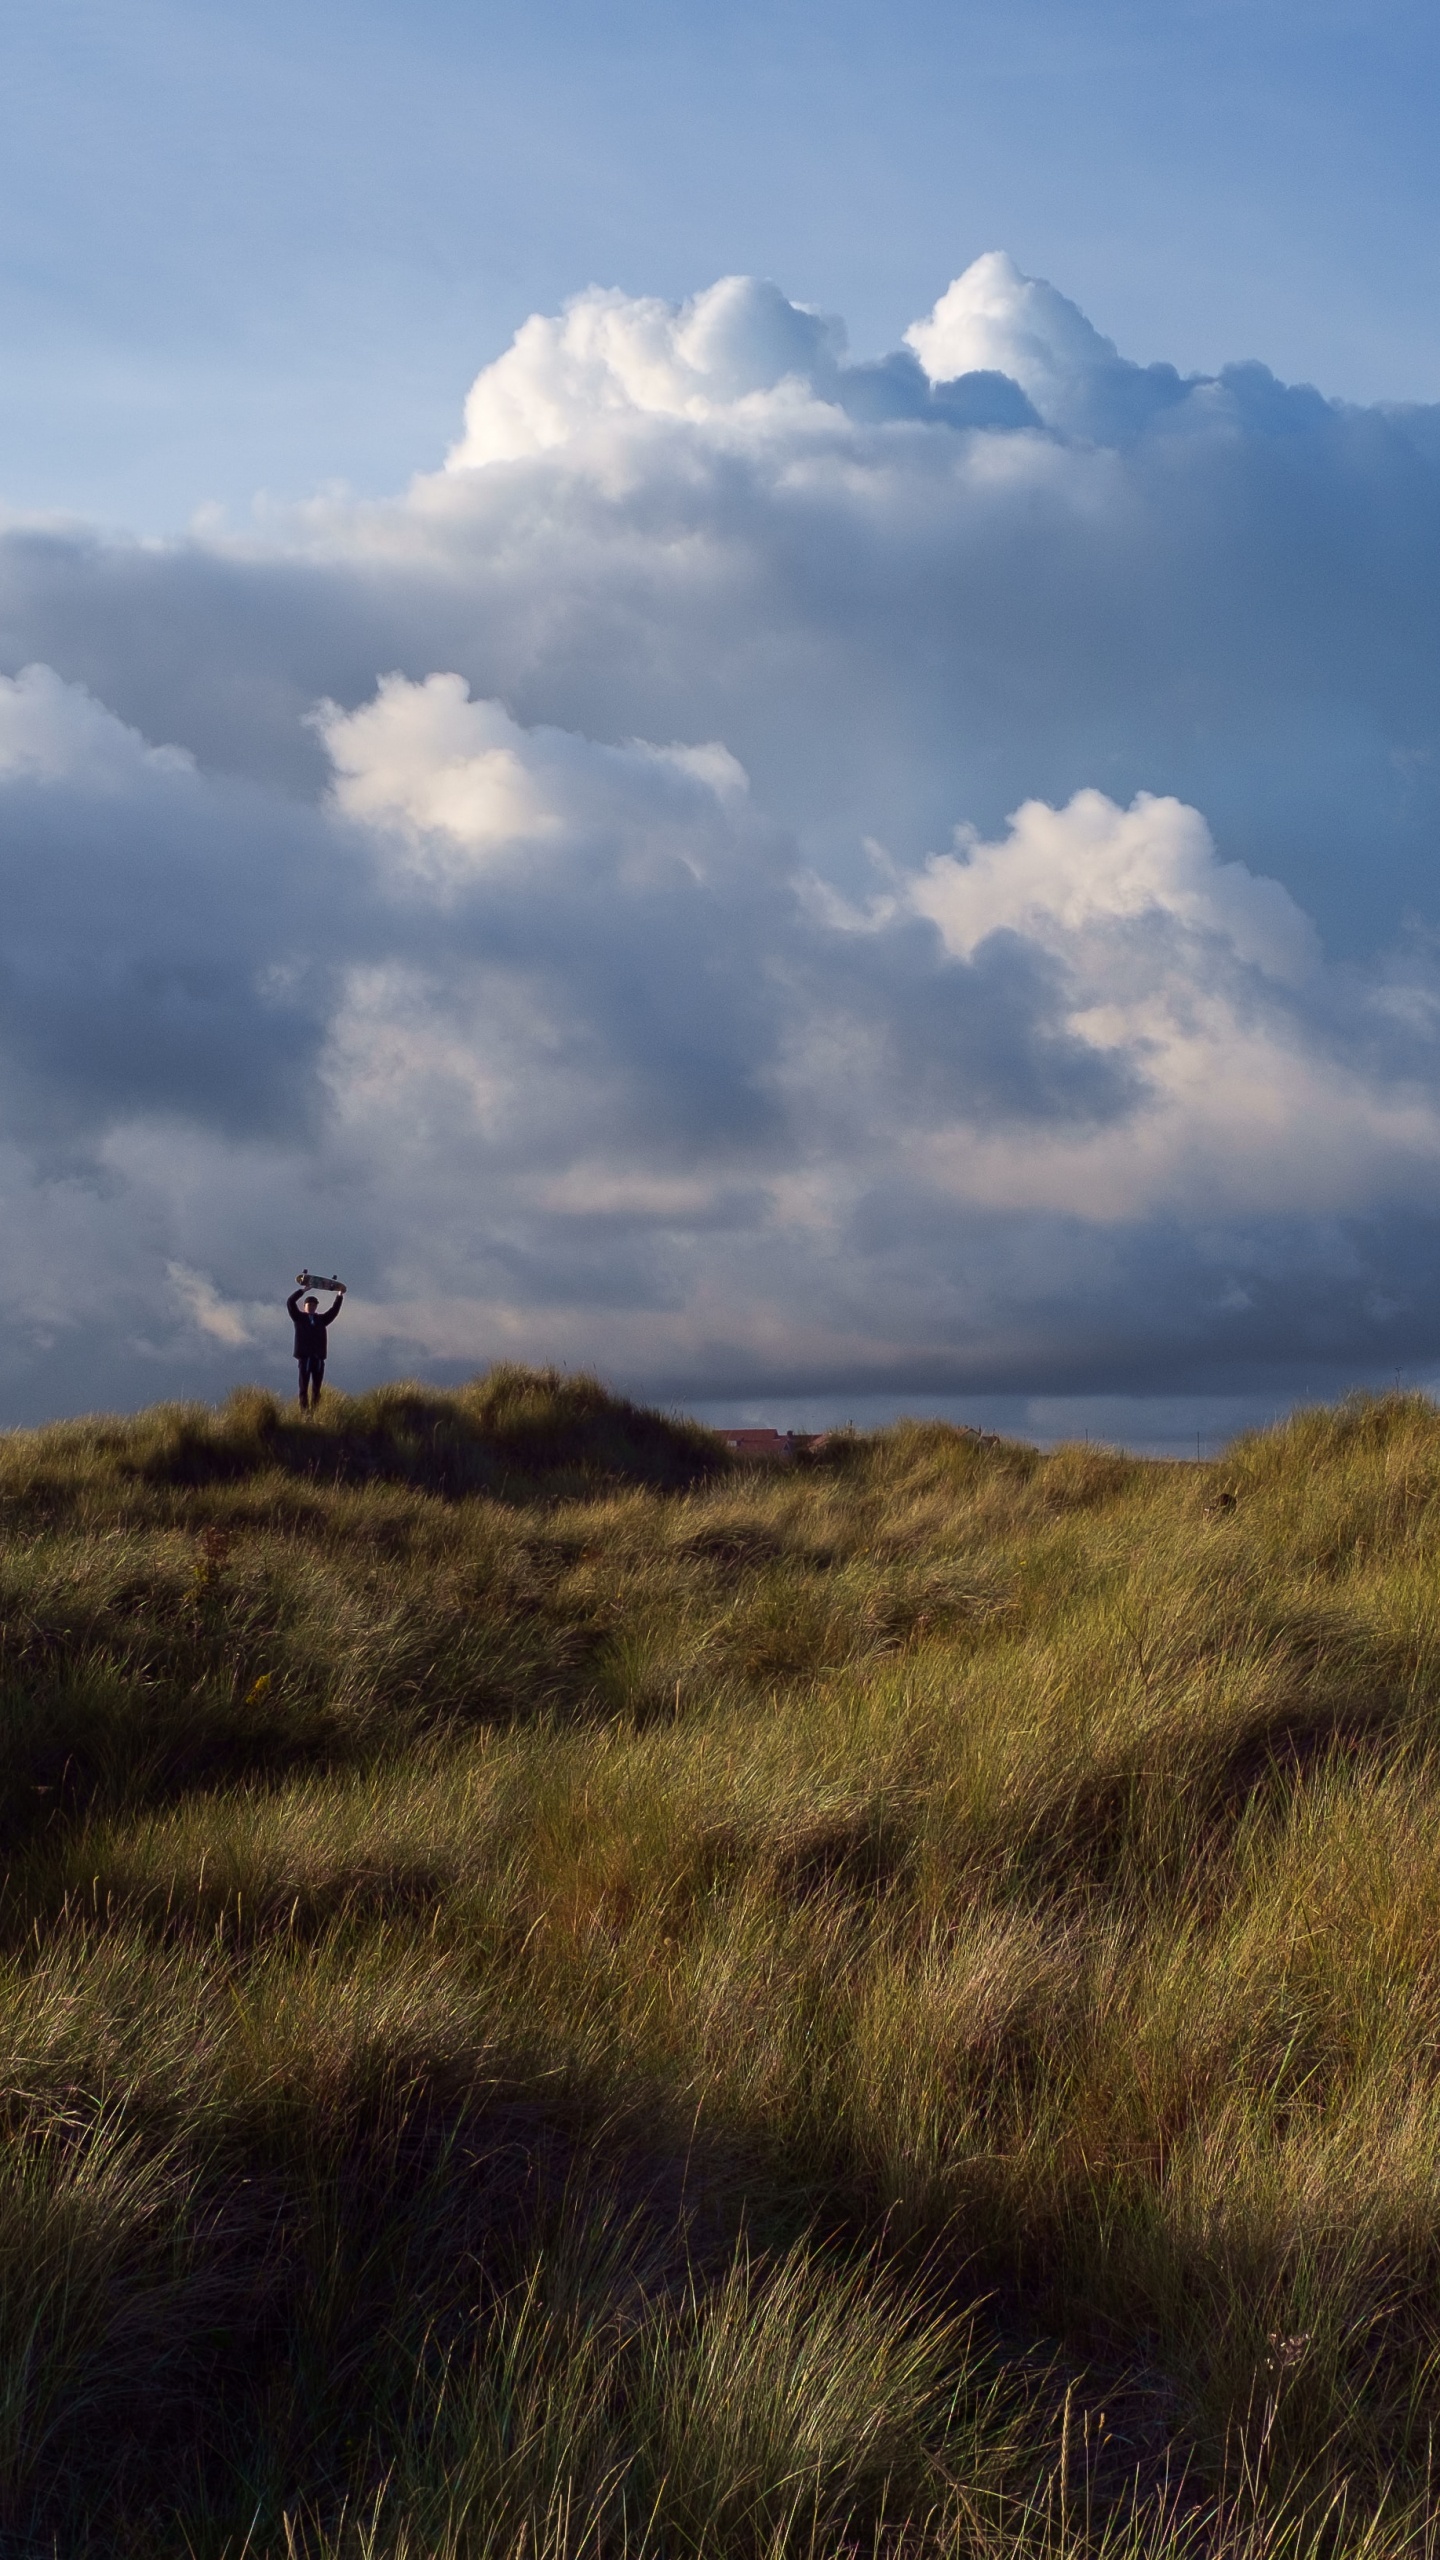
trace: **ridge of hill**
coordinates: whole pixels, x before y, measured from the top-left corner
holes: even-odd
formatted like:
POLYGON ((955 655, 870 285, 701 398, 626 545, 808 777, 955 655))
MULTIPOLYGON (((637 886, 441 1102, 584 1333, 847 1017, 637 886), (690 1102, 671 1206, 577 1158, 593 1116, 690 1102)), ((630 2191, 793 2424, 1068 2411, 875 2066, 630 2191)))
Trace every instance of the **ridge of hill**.
POLYGON ((1430 2545, 1440 2320, 1440 1412, 1411 1395, 1304 1413, 1202 1467, 991 1442, 933 1423, 836 1440, 782 1472, 736 1468, 712 1435, 610 1396, 595 1380, 504 1368, 451 1395, 397 1386, 298 1421, 261 1393, 0 1437, 0 2050, 0 2551, 245 2560, 661 2560, 1409 2551, 1430 2545))

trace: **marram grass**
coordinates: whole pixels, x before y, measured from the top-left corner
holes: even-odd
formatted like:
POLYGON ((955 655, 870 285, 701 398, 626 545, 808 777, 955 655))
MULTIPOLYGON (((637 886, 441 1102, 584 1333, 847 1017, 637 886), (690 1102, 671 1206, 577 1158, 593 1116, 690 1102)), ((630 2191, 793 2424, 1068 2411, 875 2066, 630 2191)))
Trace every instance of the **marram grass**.
POLYGON ((0 1439, 0 2554, 284 2560, 1200 2560, 1428 2552, 1440 2494, 1440 1413, 1416 1396, 1308 1413, 1202 1467, 992 1445, 932 1424, 843 1441, 785 1473, 735 1468, 708 1434, 612 1399, 594 1381, 504 1369, 454 1395, 395 1387, 299 1422, 262 1393, 0 1439))

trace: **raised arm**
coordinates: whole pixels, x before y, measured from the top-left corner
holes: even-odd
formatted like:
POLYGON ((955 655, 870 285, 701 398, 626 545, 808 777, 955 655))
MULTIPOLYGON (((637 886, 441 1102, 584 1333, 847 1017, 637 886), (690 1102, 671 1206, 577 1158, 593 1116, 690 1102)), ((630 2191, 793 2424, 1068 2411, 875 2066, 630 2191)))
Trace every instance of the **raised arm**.
POLYGON ((298 1320, 299 1304, 303 1291, 298 1285, 286 1300, 287 1312, 293 1320, 298 1320))
POLYGON ((345 1293, 342 1285, 337 1294, 330 1309, 321 1319, 322 1323, 328 1328, 340 1311, 345 1293))

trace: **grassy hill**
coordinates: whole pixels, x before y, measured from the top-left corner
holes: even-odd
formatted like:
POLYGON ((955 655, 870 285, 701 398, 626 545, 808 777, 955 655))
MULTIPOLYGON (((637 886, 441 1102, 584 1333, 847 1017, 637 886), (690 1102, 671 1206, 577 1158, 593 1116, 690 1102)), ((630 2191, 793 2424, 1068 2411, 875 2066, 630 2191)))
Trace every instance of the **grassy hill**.
POLYGON ((709 1435, 613 1400, 591 1381, 504 1370, 453 1396, 397 1387, 298 1422, 261 1394, 0 1438, 0 2041, 0 2551, 390 2560, 963 2555, 1411 2550, 1428 2546, 1440 2288, 1440 1413, 1413 1396, 1307 1414, 1201 1468, 994 1445, 930 1424, 839 1442, 783 1474, 736 1469, 709 1435))

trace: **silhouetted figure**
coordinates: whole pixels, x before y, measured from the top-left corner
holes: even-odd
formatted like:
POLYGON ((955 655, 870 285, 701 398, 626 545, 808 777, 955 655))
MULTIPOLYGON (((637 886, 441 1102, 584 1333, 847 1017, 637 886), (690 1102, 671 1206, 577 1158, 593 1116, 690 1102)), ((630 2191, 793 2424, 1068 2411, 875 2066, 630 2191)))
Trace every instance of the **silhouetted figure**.
POLYGON ((327 1350, 328 1328, 339 1313, 345 1292, 343 1284, 337 1282, 334 1302, 327 1314, 320 1314, 318 1297, 310 1293, 303 1298, 300 1287, 292 1292, 286 1303, 294 1326, 294 1355, 298 1364, 298 1394, 301 1411, 318 1408, 322 1388, 327 1350))

